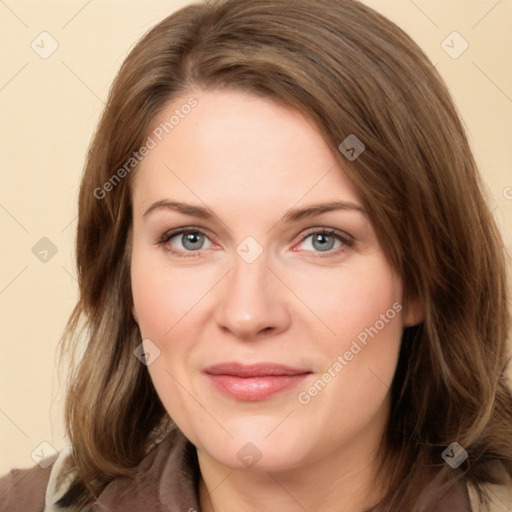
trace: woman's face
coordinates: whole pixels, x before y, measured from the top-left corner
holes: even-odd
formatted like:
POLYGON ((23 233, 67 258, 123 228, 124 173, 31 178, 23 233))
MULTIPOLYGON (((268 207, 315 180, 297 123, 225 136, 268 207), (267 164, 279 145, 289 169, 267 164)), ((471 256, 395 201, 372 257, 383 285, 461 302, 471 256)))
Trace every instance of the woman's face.
MULTIPOLYGON (((333 153, 314 126, 297 111, 246 93, 233 91, 197 91, 192 95, 198 104, 167 133, 150 135, 156 144, 142 160, 133 183, 133 246, 131 273, 135 317, 140 328, 149 363, 148 370, 163 405, 184 434, 196 445, 200 454, 232 468, 256 467, 275 470, 298 467, 332 455, 344 455, 347 462, 368 455, 379 442, 389 411, 389 389, 396 367, 402 331, 411 321, 402 305, 402 284, 387 261, 359 198, 333 153)), ((188 102, 186 97, 172 102, 155 122, 155 129, 188 102)))

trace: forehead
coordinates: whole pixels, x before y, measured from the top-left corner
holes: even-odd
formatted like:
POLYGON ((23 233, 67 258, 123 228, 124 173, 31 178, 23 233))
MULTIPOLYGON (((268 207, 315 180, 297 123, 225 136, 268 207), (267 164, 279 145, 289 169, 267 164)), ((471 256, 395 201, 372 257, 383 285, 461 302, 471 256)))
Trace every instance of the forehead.
POLYGON ((149 202, 164 199, 166 195, 186 197, 196 202, 200 199, 212 205, 235 208, 267 208, 277 205, 288 208, 302 199, 323 200, 340 199, 360 203, 354 188, 346 176, 333 150, 324 140, 315 124, 298 111, 269 99, 234 90, 216 90, 212 91, 194 91, 169 103, 154 121, 150 134, 155 144, 139 165, 133 181, 134 209, 141 208, 149 202), (196 102, 195 108, 180 110, 192 96, 196 102))

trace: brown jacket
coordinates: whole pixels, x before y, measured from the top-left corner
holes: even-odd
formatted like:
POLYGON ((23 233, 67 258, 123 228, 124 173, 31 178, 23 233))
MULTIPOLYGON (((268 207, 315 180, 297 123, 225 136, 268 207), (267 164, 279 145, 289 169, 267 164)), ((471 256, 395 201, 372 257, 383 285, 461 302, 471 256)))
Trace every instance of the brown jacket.
MULTIPOLYGON (((195 448, 180 431, 171 434, 148 454, 138 466, 135 476, 119 478, 109 483, 100 496, 98 502, 90 508, 90 512, 142 512, 147 510, 153 512, 199 512, 198 493, 198 485, 199 473, 195 448)), ((69 448, 62 451, 58 459, 46 470, 38 466, 24 470, 13 470, 0 480, 0 512, 73 512, 74 508, 63 508, 56 505, 72 479, 72 475, 65 472, 65 461, 69 454, 69 448)), ((426 491, 420 503, 413 512, 479 512, 474 489, 461 483, 446 491, 436 478, 433 483, 426 491)), ((489 492, 493 500, 491 512, 512 512, 512 491, 510 487, 504 488, 489 485, 489 492)))

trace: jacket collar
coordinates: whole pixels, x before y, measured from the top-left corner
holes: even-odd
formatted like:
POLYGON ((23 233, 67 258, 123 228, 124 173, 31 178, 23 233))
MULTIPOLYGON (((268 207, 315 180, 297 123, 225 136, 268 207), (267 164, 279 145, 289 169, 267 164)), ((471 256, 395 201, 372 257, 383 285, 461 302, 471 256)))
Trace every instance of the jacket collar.
POLYGON ((153 512, 191 512, 199 510, 198 497, 199 467, 197 461, 196 449, 187 439, 182 432, 177 429, 172 432, 143 459, 133 476, 118 478, 107 485, 92 510, 100 512, 139 512, 150 507, 153 512))

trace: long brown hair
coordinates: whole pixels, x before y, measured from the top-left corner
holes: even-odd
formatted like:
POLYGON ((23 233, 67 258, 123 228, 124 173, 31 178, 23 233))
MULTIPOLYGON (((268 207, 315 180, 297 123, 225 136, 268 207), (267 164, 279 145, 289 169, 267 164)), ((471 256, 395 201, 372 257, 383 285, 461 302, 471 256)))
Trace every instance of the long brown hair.
POLYGON ((155 118, 172 99, 186 96, 193 88, 235 88, 273 99, 298 109, 316 123, 362 197, 385 254, 405 283, 406 297, 419 299, 425 316, 421 324, 404 330, 400 358, 392 388, 392 409, 382 448, 384 454, 396 454, 397 460, 388 476, 387 493, 376 511, 410 510, 427 483, 424 469, 446 467, 440 453, 455 440, 470 454, 462 466, 464 478, 475 486, 485 504, 484 482, 501 482, 499 472, 512 474, 512 396, 505 380, 508 323, 505 249, 484 195, 481 181, 462 125, 443 80, 418 46, 396 25, 363 4, 350 0, 223 0, 190 5, 169 16, 148 32, 128 55, 115 80, 89 151, 80 190, 76 250, 80 297, 66 328, 61 355, 70 353, 74 362, 66 404, 67 429, 73 448, 72 466, 76 473, 75 482, 61 503, 80 505, 91 503, 113 478, 130 474, 147 452, 174 426, 156 393, 148 373, 132 352, 142 339, 131 313, 130 259, 131 249, 131 182, 137 168, 127 171, 126 162, 144 144, 155 118), (337 147, 351 134, 365 144, 365 150, 356 160, 347 159, 337 147), (122 180, 110 181, 123 165, 122 180))

